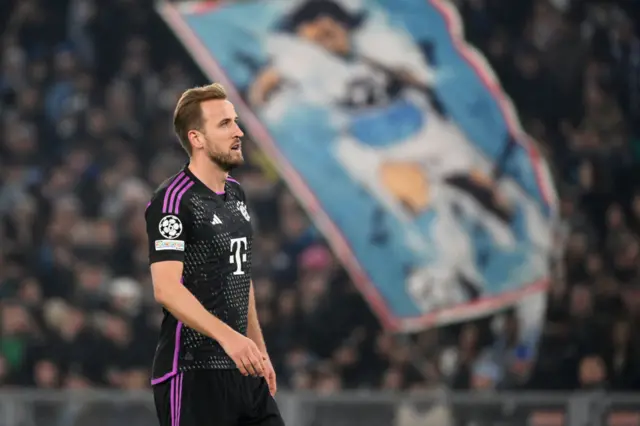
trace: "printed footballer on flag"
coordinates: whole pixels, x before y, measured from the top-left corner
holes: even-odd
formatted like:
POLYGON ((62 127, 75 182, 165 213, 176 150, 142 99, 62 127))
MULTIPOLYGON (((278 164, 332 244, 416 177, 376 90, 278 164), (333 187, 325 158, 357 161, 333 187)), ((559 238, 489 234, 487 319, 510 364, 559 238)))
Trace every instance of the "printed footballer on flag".
POLYGON ((484 315, 520 301, 526 294, 541 293, 550 274, 556 221, 556 199, 546 166, 521 130, 510 105, 483 59, 460 39, 460 22, 454 10, 439 0, 284 0, 267 2, 253 1, 226 4, 190 3, 163 6, 161 13, 210 77, 226 85, 245 125, 263 149, 275 159, 285 179, 306 207, 352 275, 358 287, 387 326, 405 331, 484 315))

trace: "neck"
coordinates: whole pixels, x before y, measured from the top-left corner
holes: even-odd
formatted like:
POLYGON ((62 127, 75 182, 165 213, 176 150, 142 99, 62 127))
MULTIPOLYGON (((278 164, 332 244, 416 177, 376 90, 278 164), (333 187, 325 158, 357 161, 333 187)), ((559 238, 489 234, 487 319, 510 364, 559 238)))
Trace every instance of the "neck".
POLYGON ((228 173, 220 168, 220 167, 206 157, 205 159, 199 158, 192 158, 188 167, 193 174, 211 190, 217 193, 223 192, 225 187, 225 183, 228 173))

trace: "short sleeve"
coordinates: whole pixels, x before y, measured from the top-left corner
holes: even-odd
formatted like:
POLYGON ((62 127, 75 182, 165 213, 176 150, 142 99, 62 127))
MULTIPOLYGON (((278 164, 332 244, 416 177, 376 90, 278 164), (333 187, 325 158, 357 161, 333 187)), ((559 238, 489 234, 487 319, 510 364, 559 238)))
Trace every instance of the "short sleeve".
POLYGON ((190 227, 190 215, 187 209, 181 208, 178 212, 174 211, 168 212, 163 207, 162 197, 157 197, 148 205, 145 215, 149 249, 149 262, 150 264, 162 261, 184 261, 184 255, 190 227))

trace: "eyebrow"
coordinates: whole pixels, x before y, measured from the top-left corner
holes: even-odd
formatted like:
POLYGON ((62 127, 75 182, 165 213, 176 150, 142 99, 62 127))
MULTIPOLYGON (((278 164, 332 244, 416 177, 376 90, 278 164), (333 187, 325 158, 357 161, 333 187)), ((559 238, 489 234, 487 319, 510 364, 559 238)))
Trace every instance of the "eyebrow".
POLYGON ((240 117, 236 116, 232 119, 233 118, 225 118, 221 120, 220 119, 219 125, 222 125, 227 123, 233 120, 233 121, 238 122, 240 117))

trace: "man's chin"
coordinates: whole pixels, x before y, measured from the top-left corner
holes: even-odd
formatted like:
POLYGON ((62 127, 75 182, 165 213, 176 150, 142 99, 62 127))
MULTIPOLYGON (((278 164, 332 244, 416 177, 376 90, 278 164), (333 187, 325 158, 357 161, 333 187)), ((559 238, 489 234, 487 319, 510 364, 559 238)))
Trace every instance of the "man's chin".
POLYGON ((240 166, 244 164, 245 160, 242 151, 237 150, 239 151, 233 151, 230 156, 229 162, 235 165, 236 166, 240 166))
POLYGON ((232 154, 230 159, 229 160, 230 165, 234 167, 242 166, 245 162, 245 160, 242 153, 238 152, 239 153, 232 154))
POLYGON ((242 153, 232 153, 222 156, 215 156, 211 155, 210 159, 222 169, 226 171, 229 171, 234 168, 241 166, 245 163, 242 153))

